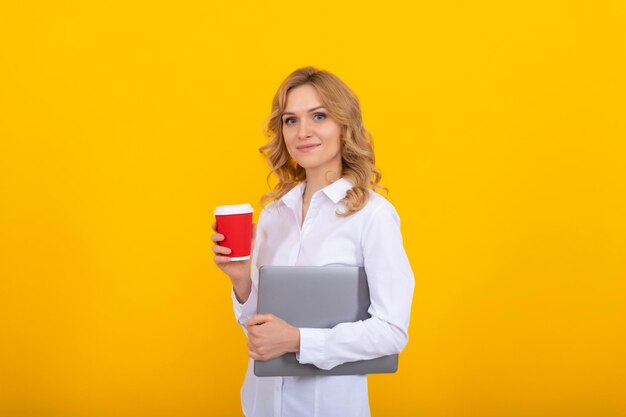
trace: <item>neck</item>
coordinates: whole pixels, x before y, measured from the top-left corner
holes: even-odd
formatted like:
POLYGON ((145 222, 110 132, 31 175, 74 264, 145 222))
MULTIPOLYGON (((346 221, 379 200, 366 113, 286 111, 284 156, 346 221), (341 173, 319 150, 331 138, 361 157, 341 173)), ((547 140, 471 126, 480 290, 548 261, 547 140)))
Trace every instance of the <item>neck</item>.
POLYGON ((327 171, 311 172, 307 169, 306 176, 306 187, 303 196, 304 202, 309 202, 312 197, 314 193, 322 189, 331 184, 337 180, 341 177, 341 169, 337 169, 339 170, 327 171))

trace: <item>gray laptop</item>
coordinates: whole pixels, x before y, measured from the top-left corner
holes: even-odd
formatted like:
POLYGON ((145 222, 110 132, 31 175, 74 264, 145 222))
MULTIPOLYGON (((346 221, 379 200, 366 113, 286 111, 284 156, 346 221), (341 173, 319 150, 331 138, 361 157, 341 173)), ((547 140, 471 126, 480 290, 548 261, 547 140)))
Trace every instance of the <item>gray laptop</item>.
MULTIPOLYGON (((369 291, 364 267, 334 266, 319 267, 299 266, 262 266, 259 270, 258 301, 257 313, 262 314, 273 314, 298 328, 331 328, 342 322, 353 322, 369 318, 368 309, 370 305, 369 291)), ((254 372, 256 376, 296 376, 319 375, 344 375, 378 373, 392 373, 398 370, 398 354, 371 359, 344 363, 329 370, 323 370, 311 364, 301 364, 297 361, 295 353, 287 353, 279 357, 265 361, 254 361, 254 372)))

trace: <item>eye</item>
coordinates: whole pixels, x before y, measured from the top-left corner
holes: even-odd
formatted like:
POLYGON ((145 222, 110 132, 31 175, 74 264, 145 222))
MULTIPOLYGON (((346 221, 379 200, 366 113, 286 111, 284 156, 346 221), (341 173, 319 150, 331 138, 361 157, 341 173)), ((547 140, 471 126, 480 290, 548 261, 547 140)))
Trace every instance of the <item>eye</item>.
POLYGON ((283 123, 287 125, 290 125, 293 124, 289 122, 294 121, 295 121, 295 118, 291 117, 285 119, 284 118, 283 123))
POLYGON ((316 119, 319 115, 321 118, 315 120, 322 120, 326 119, 327 116, 323 113, 316 113, 314 116, 316 119))

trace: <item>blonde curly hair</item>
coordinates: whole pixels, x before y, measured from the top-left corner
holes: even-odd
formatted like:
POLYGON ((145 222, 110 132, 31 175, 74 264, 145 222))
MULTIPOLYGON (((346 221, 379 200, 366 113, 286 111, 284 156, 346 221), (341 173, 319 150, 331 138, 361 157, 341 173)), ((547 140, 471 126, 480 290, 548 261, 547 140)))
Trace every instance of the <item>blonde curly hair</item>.
POLYGON ((261 199, 262 205, 279 199, 300 182, 306 179, 306 171, 290 157, 282 133, 282 114, 286 106, 288 94, 293 88, 308 84, 315 88, 324 106, 334 120, 341 125, 342 176, 351 181, 353 185, 342 201, 347 209, 336 216, 346 217, 362 209, 370 198, 369 189, 381 189, 388 192, 387 188, 379 185, 381 175, 375 164, 372 135, 364 128, 359 100, 352 90, 338 77, 327 71, 308 66, 296 70, 283 81, 273 99, 271 114, 265 119, 263 131, 270 140, 259 149, 266 159, 271 169, 267 177, 268 185, 272 174, 276 175, 278 182, 274 189, 264 195, 261 199))

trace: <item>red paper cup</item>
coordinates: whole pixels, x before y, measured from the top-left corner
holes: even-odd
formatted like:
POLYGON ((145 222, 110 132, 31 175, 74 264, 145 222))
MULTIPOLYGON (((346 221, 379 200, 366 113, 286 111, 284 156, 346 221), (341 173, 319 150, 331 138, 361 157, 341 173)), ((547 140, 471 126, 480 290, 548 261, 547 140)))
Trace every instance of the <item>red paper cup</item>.
POLYGON ((224 235, 225 239, 217 244, 231 249, 232 251, 228 256, 233 261, 250 260, 252 232, 252 221, 253 209, 250 204, 241 204, 239 205, 233 205, 219 206, 215 208, 214 213, 216 218, 217 232, 224 235))

